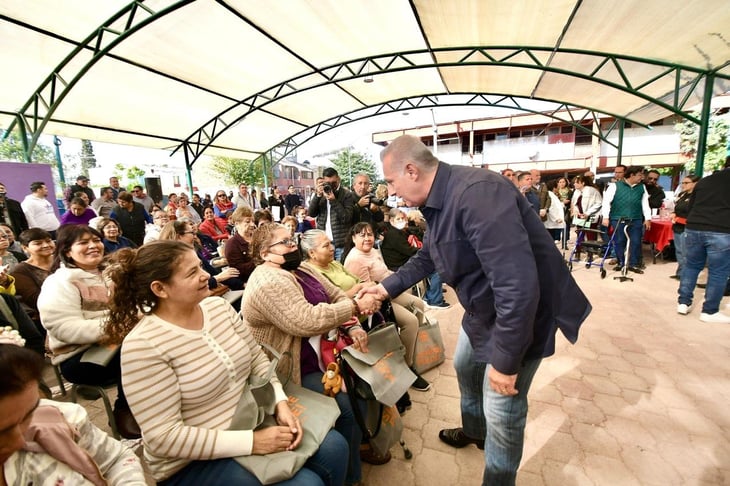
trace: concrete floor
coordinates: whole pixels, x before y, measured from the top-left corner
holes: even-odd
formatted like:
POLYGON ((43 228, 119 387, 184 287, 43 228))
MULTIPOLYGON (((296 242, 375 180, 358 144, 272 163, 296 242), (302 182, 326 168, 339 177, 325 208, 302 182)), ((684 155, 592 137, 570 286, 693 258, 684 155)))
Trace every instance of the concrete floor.
MULTIPOLYGON (((519 486, 646 485, 730 485, 730 325, 700 323, 698 306, 688 317, 675 314, 677 282, 667 277, 675 272, 676 263, 649 264, 644 275, 631 275, 635 281, 622 283, 613 279, 614 271, 602 280, 597 269, 576 265, 573 274, 595 307, 575 346, 559 336, 556 354, 543 362, 532 385, 524 454, 517 481, 519 486)), ((445 363, 423 376, 435 385, 427 392, 412 391, 413 408, 404 415, 404 438, 414 457, 408 461, 399 447, 392 448, 393 460, 384 466, 364 465, 364 484, 369 486, 404 485, 432 486, 479 485, 484 465, 483 453, 474 446, 456 450, 440 442, 437 436, 441 428, 460 426, 459 393, 451 360, 463 311, 457 303, 447 310, 429 311, 440 323, 448 357, 445 363)), ((84 402, 97 425, 108 430, 101 402, 84 402)), ((724 298, 722 310, 730 315, 729 298, 724 298)), ((450 290, 445 298, 454 305, 456 296, 450 290)), ((694 301, 701 304, 703 291, 698 289, 694 301)))

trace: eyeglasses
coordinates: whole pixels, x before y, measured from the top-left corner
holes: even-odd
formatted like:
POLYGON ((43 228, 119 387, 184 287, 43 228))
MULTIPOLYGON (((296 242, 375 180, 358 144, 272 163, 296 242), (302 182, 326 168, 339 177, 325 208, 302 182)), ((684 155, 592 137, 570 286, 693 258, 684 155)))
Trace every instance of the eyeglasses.
POLYGON ((219 194, 215 196, 219 198, 222 197, 226 197, 226 195, 224 194, 219 194))
POLYGON ((288 247, 295 247, 297 246, 297 242, 295 239, 291 238, 287 238, 272 244, 267 248, 269 248, 282 244, 288 247))

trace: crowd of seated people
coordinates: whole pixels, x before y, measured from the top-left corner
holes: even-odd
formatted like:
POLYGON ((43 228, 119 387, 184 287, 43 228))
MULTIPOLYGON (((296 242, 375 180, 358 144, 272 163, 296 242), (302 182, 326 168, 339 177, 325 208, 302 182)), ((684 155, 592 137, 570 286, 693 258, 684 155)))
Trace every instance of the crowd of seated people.
MULTIPOLYGON (((292 381, 322 393, 322 363, 317 344, 334 329, 342 325, 362 350, 367 351, 366 317, 381 307, 371 296, 354 301, 339 286, 351 292, 368 283, 353 275, 354 285, 345 286, 311 263, 317 257, 302 244, 308 264, 301 265, 300 237, 316 225, 301 205, 280 213, 283 224, 275 223, 269 209, 244 205, 235 208, 223 191, 216 192, 216 202, 178 194, 170 206, 150 205, 152 217, 137 199, 145 197, 142 191, 132 195, 122 190, 109 217, 100 217, 78 196, 71 200, 71 210, 55 236, 36 227, 21 233, 16 250, 6 249, 14 242, 0 232, 0 255, 13 255, 12 268, 0 270, 0 295, 9 306, 0 304, 0 324, 17 329, 37 356, 47 354, 69 383, 117 387, 113 420, 123 438, 142 438, 145 458, 156 480, 166 484, 259 484, 230 457, 281 451, 274 439, 286 438, 284 449, 298 447, 302 428, 289 408, 282 388, 278 387, 277 429, 227 431, 242 385, 251 373, 262 374, 270 362, 257 343, 265 343, 293 357, 292 381), (213 293, 221 284, 232 290, 243 289, 243 298, 233 307, 213 293), (107 358, 103 363, 86 361, 87 351, 104 348, 107 358), (232 380, 229 366, 213 358, 222 350, 238 373, 232 380), (139 243, 123 235, 123 226, 131 226, 139 243), (211 385, 204 391, 194 384, 199 376, 211 385), (211 342, 200 341, 201 330, 211 342), (281 301, 287 302, 286 312, 281 312, 281 301)), ((380 465, 391 458, 377 456, 363 440, 348 397, 344 393, 335 398, 342 414, 319 450, 291 480, 291 484, 357 484, 362 478, 361 461, 380 465)), ((111 437, 104 450, 115 451, 111 459, 94 453, 100 435, 77 406, 59 409, 62 416, 79 424, 88 438, 75 437, 104 473, 129 452, 111 437)), ((411 312, 399 325, 411 362, 418 317, 411 312)), ((332 261, 344 275, 349 273, 341 263, 332 261)), ((137 478, 130 469, 130 484, 137 478)), ((116 471, 108 480, 114 485, 116 471)))

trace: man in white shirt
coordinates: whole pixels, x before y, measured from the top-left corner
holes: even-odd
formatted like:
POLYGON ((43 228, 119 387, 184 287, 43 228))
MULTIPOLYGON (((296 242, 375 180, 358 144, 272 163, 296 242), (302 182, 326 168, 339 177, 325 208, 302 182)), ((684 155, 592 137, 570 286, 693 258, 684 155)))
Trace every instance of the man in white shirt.
POLYGON ((55 232, 61 224, 56 215, 52 204, 47 200, 48 190, 44 182, 38 181, 32 183, 30 187, 31 193, 25 197, 21 205, 30 228, 36 227, 44 230, 50 233, 55 239, 55 232))
POLYGON ((253 205, 251 196, 245 183, 241 183, 239 186, 239 193, 233 197, 232 201, 236 207, 248 207, 253 209, 253 205))

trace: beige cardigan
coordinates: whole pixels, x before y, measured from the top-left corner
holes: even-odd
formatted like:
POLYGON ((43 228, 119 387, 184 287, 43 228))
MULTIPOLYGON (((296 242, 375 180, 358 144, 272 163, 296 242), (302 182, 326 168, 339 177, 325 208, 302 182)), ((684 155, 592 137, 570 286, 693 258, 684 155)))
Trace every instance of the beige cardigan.
POLYGON ((241 312, 257 342, 267 344, 281 353, 289 352, 293 360, 282 358, 277 369, 280 377, 285 380, 289 373, 291 363, 291 378, 294 383, 301 384, 301 369, 300 362, 302 337, 318 336, 347 322, 353 316, 353 304, 346 294, 317 272, 309 269, 307 264, 303 264, 300 269, 315 277, 323 286, 332 304, 311 305, 306 299, 303 291, 293 272, 262 265, 257 266, 249 278, 244 292, 241 312))

